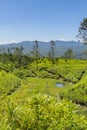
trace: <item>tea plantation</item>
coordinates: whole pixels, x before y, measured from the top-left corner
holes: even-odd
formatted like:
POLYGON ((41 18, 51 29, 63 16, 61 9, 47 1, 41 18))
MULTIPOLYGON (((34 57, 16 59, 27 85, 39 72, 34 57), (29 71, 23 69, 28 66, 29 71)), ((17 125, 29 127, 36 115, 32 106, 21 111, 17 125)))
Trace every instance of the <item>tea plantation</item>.
POLYGON ((87 130, 87 61, 85 60, 69 59, 67 61, 64 59, 56 59, 55 63, 53 64, 49 59, 45 58, 38 60, 38 65, 34 59, 32 62, 27 62, 26 66, 23 66, 19 67, 15 64, 9 62, 9 64, 4 64, 2 61, 0 64, 0 130, 87 130), (56 87, 56 83, 62 83, 65 85, 61 88, 56 87))

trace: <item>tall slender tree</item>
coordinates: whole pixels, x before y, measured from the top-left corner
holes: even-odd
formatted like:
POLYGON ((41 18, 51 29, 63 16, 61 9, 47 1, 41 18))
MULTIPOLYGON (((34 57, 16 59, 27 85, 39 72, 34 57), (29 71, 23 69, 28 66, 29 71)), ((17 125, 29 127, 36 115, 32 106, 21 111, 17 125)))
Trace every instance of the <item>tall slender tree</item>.
POLYGON ((51 45, 50 50, 50 51, 52 63, 54 64, 55 60, 55 43, 52 39, 50 42, 51 45))
POLYGON ((76 36, 79 37, 81 40, 82 38, 83 43, 87 43, 87 18, 84 18, 82 22, 80 24, 79 30, 78 28, 79 34, 76 36))
POLYGON ((39 47, 38 42, 39 41, 35 40, 35 56, 38 63, 38 59, 40 55, 39 51, 39 47))
POLYGON ((35 40, 35 43, 33 47, 33 51, 36 62, 36 68, 38 68, 38 60, 40 55, 38 42, 39 41, 35 40))
POLYGON ((20 67, 22 62, 23 49, 22 45, 20 48, 16 47, 17 48, 13 48, 15 49, 14 53, 16 61, 18 65, 18 67, 20 67))

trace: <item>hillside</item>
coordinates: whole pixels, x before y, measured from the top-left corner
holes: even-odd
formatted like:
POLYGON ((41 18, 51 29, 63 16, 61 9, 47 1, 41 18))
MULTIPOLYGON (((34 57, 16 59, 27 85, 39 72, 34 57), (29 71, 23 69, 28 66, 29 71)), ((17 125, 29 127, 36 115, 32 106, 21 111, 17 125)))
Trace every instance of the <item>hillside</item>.
MULTIPOLYGON (((18 67, 20 66, 15 65, 15 60, 10 59, 8 54, 7 62, 8 60, 7 64, 3 64, 5 63, 3 62, 0 63, 0 82, 1 80, 0 89, 0 129, 3 130, 24 130, 28 129, 32 130, 36 129, 37 130, 62 130, 60 129, 68 130, 66 129, 72 130, 74 129, 79 130, 83 130, 81 129, 87 130, 87 95, 86 97, 87 91, 87 80, 86 82, 87 74, 87 60, 67 59, 56 59, 54 65, 52 62, 49 58, 42 58, 38 60, 38 64, 36 64, 36 60, 29 61, 28 60, 26 65, 22 64, 22 66, 18 67), (62 88, 56 86, 57 83, 60 83, 64 85, 62 88)), ((4 56, 7 57, 7 55, 4 56)))

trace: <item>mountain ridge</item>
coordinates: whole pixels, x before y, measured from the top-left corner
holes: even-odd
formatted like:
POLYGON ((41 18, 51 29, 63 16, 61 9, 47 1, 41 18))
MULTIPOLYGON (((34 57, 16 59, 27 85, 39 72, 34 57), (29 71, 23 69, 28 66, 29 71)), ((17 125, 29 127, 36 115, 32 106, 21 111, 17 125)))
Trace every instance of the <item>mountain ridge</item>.
MULTIPOLYGON (((70 40, 72 41, 55 40, 54 43, 55 41, 56 50, 55 48, 56 56, 57 56, 59 57, 63 55, 67 49, 72 49, 76 58, 85 58, 84 54, 83 56, 83 51, 86 50, 87 46, 85 44, 74 41, 70 40)), ((30 52, 33 48, 34 42, 36 41, 23 41, 16 43, 12 43, 4 44, 0 45, 0 49, 1 49, 5 48, 6 52, 8 48, 16 47, 20 47, 23 46, 24 50, 23 52, 26 53, 30 53, 30 52)), ((46 42, 48 41, 38 41, 39 48, 41 55, 47 55, 50 50, 50 41, 46 42)))

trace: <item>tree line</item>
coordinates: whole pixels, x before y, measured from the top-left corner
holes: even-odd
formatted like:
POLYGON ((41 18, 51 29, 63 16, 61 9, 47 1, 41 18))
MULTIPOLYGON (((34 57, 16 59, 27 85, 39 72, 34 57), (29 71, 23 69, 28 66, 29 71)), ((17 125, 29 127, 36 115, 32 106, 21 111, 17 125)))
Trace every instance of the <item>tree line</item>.
MULTIPOLYGON (((0 50, 0 61, 4 63, 5 64, 9 64, 10 62, 15 64, 16 67, 26 66, 27 64, 32 62, 35 61, 36 61, 36 65, 38 65, 38 62, 40 58, 44 58, 44 56, 41 56, 39 49, 39 43, 36 39, 33 46, 33 47, 30 53, 28 54, 29 53, 25 54, 23 53, 24 49, 21 45, 21 47, 18 47, 8 48, 7 51, 3 48, 4 49, 0 50)), ((52 63, 53 64, 54 64, 56 60, 56 58, 59 58, 55 56, 56 50, 56 45, 54 40, 51 40, 50 43, 50 49, 47 56, 45 57, 48 58, 52 63)), ((69 58, 73 58, 73 53, 72 49, 68 49, 63 55, 62 58, 68 59, 69 58)))

